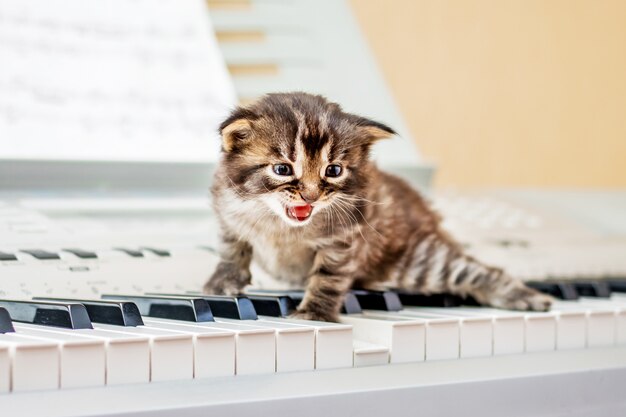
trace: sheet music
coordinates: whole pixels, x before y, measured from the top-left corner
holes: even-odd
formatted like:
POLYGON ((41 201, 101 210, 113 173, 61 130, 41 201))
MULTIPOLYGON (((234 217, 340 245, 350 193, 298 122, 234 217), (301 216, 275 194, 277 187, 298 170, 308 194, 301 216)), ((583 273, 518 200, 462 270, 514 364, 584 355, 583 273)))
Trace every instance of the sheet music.
POLYGON ((217 126, 236 101, 233 86, 214 37, 205 3, 201 0, 0 0, 0 159, 124 160, 143 161, 185 161, 196 162, 216 160, 219 147, 217 126))

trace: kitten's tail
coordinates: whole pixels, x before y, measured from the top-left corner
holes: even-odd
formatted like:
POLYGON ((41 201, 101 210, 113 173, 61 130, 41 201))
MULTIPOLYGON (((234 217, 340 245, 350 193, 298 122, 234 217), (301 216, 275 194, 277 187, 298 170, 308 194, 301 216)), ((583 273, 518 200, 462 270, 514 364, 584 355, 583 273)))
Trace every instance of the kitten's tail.
POLYGON ((482 304, 505 309, 547 311, 551 304, 552 298, 526 286, 523 282, 508 275, 501 269, 485 265, 463 252, 459 245, 443 232, 433 233, 427 236, 415 239, 413 248, 409 250, 411 255, 404 264, 403 272, 397 281, 401 288, 426 294, 439 293, 449 293, 465 297, 469 295, 482 304))

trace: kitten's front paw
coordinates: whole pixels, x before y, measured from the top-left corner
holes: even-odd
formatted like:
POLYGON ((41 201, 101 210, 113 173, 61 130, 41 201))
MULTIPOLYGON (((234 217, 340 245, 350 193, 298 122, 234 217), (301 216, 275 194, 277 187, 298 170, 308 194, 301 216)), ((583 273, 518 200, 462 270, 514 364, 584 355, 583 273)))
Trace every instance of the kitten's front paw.
POLYGON ((291 315, 290 314, 290 318, 305 320, 314 321, 338 322, 338 317, 334 315, 325 313, 306 310, 298 310, 291 315))
POLYGON ((226 263, 220 263, 211 277, 203 287, 203 292, 207 294, 222 295, 238 295, 244 287, 250 283, 250 274, 241 271, 232 264, 226 263))
POLYGON ((499 295, 495 295, 489 302, 489 304, 495 307, 506 309, 526 311, 548 311, 554 301, 553 297, 542 293, 534 289, 527 287, 522 284, 522 285, 513 289, 505 294, 499 295))

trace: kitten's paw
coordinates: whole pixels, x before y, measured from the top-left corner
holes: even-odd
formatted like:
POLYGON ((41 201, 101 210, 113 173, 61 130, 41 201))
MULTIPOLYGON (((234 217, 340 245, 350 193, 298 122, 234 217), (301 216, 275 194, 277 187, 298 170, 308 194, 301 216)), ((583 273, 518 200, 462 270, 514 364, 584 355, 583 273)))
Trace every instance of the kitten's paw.
POLYGON ((210 279, 203 287, 203 293, 211 295, 223 295, 234 296, 239 294, 242 290, 238 286, 228 282, 222 282, 224 281, 216 282, 210 279))
POLYGON ((338 322, 338 318, 335 315, 319 312, 304 310, 298 310, 291 315, 290 314, 290 318, 305 320, 314 321, 338 322))
POLYGON ((244 287, 250 283, 250 275, 242 272, 231 264, 224 263, 220 263, 211 277, 206 283, 203 288, 203 292, 207 294, 222 295, 238 295, 244 287))
POLYGON ((542 293, 534 289, 524 286, 520 286, 502 295, 495 295, 489 302, 492 306, 505 309, 528 311, 548 311, 554 301, 553 297, 542 293))

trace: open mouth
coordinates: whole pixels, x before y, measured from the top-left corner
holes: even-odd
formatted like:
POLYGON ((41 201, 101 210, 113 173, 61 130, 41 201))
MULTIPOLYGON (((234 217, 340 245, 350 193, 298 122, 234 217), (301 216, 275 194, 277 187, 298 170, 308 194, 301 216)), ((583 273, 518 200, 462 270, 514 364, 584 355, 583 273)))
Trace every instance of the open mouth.
POLYGON ((313 207, 309 204, 301 204, 303 205, 287 206, 286 211, 287 216, 291 219, 299 222, 303 222, 309 219, 313 211, 313 207))

